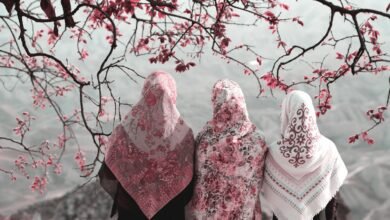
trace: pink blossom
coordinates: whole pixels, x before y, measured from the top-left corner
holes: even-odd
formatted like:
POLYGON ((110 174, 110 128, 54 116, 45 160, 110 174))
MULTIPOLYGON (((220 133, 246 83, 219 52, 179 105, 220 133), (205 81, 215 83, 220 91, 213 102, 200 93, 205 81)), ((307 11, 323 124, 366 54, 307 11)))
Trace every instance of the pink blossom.
POLYGON ((246 68, 244 70, 244 74, 247 75, 251 75, 252 72, 250 72, 252 71, 246 68))
POLYGON ((74 157, 74 159, 76 162, 80 170, 81 171, 85 171, 85 165, 86 161, 85 154, 83 151, 79 150, 80 151, 77 151, 74 157))
POLYGON ((100 145, 106 145, 108 143, 108 139, 107 136, 99 135, 98 137, 98 141, 100 145))
POLYGON ((266 16, 270 18, 271 19, 275 19, 276 17, 274 13, 270 11, 267 11, 263 14, 266 16))
POLYGON ((354 8, 350 5, 346 5, 345 7, 344 5, 344 9, 351 10, 354 8))
POLYGON ((46 165, 49 166, 53 165, 54 163, 53 159, 55 159, 55 156, 51 155, 50 154, 46 162, 46 165))
POLYGON ((379 45, 378 44, 373 47, 373 51, 375 51, 377 55, 381 55, 382 53, 382 51, 379 45))
POLYGON ((43 35, 44 30, 41 29, 41 30, 36 31, 36 32, 32 40, 32 47, 34 47, 35 49, 38 39, 42 37, 43 35))
POLYGON ((379 122, 383 122, 384 120, 384 114, 383 116, 384 112, 388 109, 387 108, 386 106, 382 106, 378 107, 376 111, 372 109, 368 110, 366 114, 371 120, 377 120, 379 122))
POLYGON ((16 117, 17 125, 13 130, 15 134, 20 136, 24 136, 26 132, 27 132, 31 129, 30 128, 31 121, 37 119, 33 116, 32 116, 27 112, 23 112, 23 119, 16 117))
POLYGON ((89 55, 86 49, 84 48, 83 48, 80 53, 80 60, 84 60, 82 61, 86 60, 86 59, 89 55))
POLYGON ((101 108, 98 113, 98 117, 100 118, 107 114, 105 110, 102 108, 101 108))
POLYGON ((287 10, 289 10, 289 6, 287 4, 281 3, 280 2, 279 6, 284 9, 287 10))
POLYGON ((190 62, 186 64, 184 62, 180 61, 176 61, 177 66, 176 66, 175 70, 178 72, 183 72, 187 70, 191 67, 195 66, 195 63, 191 62, 190 62))
POLYGON ((48 44, 51 45, 55 43, 58 38, 58 32, 57 34, 54 30, 50 29, 49 28, 48 34, 49 38, 48 39, 48 44))
POLYGON ((45 103, 47 100, 45 93, 43 90, 34 89, 32 90, 33 94, 32 99, 33 97, 33 103, 34 107, 41 107, 39 108, 44 109, 46 108, 46 104, 45 103))
POLYGON ((344 55, 340 54, 342 53, 336 52, 336 59, 340 59, 340 60, 344 59, 344 55))
POLYGON ((29 177, 26 170, 27 165, 28 165, 26 156, 22 155, 20 155, 17 157, 19 158, 14 161, 16 168, 17 166, 18 171, 20 171, 24 176, 28 178, 29 177))
POLYGON ((256 60, 260 67, 262 64, 262 58, 260 57, 256 57, 256 60))
POLYGON ((60 134, 62 135, 58 135, 57 138, 58 142, 58 146, 60 149, 64 147, 65 147, 65 142, 66 144, 67 139, 64 134, 60 134))
POLYGON ((54 166, 54 173, 58 175, 60 175, 62 172, 62 164, 58 163, 55 163, 54 166))
POLYGON ((41 194, 46 190, 46 186, 48 182, 47 178, 45 177, 47 176, 40 176, 42 177, 36 176, 35 176, 34 180, 31 186, 30 187, 33 193, 36 190, 38 190, 41 194))
POLYGON ((368 132, 364 132, 362 133, 361 134, 362 138, 366 143, 370 145, 374 144, 374 140, 368 136, 368 132))
POLYGON ((55 88, 55 92, 56 96, 64 96, 65 93, 72 90, 71 89, 70 87, 58 86, 56 86, 55 88))
POLYGON ((279 48, 280 47, 285 48, 287 44, 283 41, 280 39, 277 40, 278 43, 277 48, 279 48))
POLYGON ((44 149, 49 150, 50 148, 49 142, 50 141, 46 140, 42 142, 40 146, 40 149, 43 150, 44 149))
POLYGON ((138 44, 134 49, 135 52, 138 53, 142 52, 143 50, 145 51, 149 51, 152 49, 148 46, 149 40, 148 38, 143 38, 139 40, 138 44))
POLYGON ((355 141, 359 139, 359 135, 357 133, 356 135, 349 137, 349 143, 354 143, 355 141))
POLYGON ((317 107, 319 108, 320 112, 321 113, 316 115, 318 116, 323 115, 332 107, 330 103, 332 97, 329 90, 325 89, 321 89, 318 96, 315 96, 315 98, 319 100, 319 103, 317 107))
POLYGON ((302 22, 299 17, 295 17, 291 20, 298 23, 299 25, 304 26, 303 20, 302 22))
POLYGON ((1 63, 5 64, 4 65, 4 66, 9 67, 15 66, 14 65, 15 62, 12 60, 12 57, 7 57, 3 56, 5 57, 1 57, 1 63))
POLYGON ((16 178, 12 172, 10 175, 10 178, 13 183, 14 182, 16 181, 16 178))
POLYGON ((282 82, 282 81, 277 79, 271 72, 269 72, 260 77, 260 78, 267 82, 267 86, 271 88, 272 89, 278 88, 284 91, 288 90, 287 89, 287 85, 282 82))

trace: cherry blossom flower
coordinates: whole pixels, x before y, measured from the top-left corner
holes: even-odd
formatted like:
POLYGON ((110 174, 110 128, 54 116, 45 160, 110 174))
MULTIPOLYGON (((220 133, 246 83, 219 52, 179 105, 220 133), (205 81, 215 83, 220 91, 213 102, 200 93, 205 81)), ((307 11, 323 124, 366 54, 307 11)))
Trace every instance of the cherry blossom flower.
POLYGON ((32 191, 32 192, 37 191, 38 191, 42 194, 46 189, 46 188, 48 181, 47 177, 45 176, 35 176, 34 180, 31 186, 30 187, 32 191))
POLYGON ((85 171, 85 167, 86 163, 85 153, 83 151, 79 150, 75 153, 74 159, 76 162, 81 172, 85 171))

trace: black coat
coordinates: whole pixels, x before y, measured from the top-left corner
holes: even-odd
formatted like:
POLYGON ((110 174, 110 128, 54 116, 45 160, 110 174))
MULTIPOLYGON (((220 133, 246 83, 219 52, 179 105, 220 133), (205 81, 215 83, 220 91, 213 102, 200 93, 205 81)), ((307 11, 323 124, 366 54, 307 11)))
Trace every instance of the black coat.
MULTIPOLYGON (((118 213, 118 220, 147 220, 147 218, 132 197, 131 197, 117 180, 114 175, 108 167, 103 163, 101 168, 99 171, 100 184, 110 195, 114 201, 111 213, 111 217, 117 213, 118 213)), ((168 220, 166 219, 185 220, 184 206, 190 201, 193 193, 193 180, 181 193, 174 198, 165 206, 158 212, 153 216, 152 220, 168 220)))
MULTIPOLYGON (((320 218, 321 215, 326 217, 326 220, 337 220, 336 216, 337 212, 337 202, 336 195, 335 197, 331 199, 327 205, 324 210, 323 210, 319 213, 313 217, 313 220, 324 220, 320 218)), ((273 220, 278 220, 278 219, 274 214, 273 216, 273 220)))

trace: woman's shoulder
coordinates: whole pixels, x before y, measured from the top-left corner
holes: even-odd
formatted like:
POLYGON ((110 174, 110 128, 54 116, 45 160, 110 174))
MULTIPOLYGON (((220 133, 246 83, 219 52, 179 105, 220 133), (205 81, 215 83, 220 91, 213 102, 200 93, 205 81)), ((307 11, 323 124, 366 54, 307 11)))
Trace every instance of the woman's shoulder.
POLYGON ((203 127, 197 134, 195 138, 195 142, 198 143, 199 143, 200 140, 205 136, 211 134, 211 129, 212 129, 208 122, 203 126, 203 127))
POLYGON ((255 141, 259 143, 260 143, 261 147, 264 148, 268 148, 268 145, 267 145, 265 136, 263 131, 255 126, 254 124, 253 126, 253 130, 250 134, 251 140, 255 141))
POLYGON ((112 141, 112 139, 116 139, 120 137, 122 137, 126 135, 126 133, 128 133, 125 128, 122 124, 123 123, 119 123, 112 131, 109 137, 112 141))
POLYGON ((180 117, 178 123, 178 124, 181 129, 185 128, 187 132, 188 133, 192 135, 194 135, 193 130, 189 123, 187 123, 187 121, 180 117))
POLYGON ((326 145, 330 147, 335 148, 337 149, 336 144, 329 138, 325 136, 321 135, 321 142, 326 145))
POLYGON ((265 138, 266 139, 264 134, 265 133, 261 131, 261 130, 257 128, 252 132, 251 136, 252 134, 252 137, 257 138, 255 139, 261 140, 265 142, 265 138))

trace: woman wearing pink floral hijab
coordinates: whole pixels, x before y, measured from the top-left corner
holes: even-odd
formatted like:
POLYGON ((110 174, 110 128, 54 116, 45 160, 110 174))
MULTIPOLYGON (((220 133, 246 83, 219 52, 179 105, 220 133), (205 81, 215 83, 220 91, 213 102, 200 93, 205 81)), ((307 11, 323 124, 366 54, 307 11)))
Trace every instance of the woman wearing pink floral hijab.
POLYGON ((176 87, 174 79, 167 73, 159 71, 153 73, 146 78, 142 92, 142 97, 138 102, 115 129, 110 137, 105 161, 99 173, 101 184, 114 200, 113 213, 119 211, 119 219, 175 219, 179 220, 184 219, 184 207, 190 199, 192 192, 191 182, 193 174, 194 137, 191 129, 181 117, 176 107, 176 87))
POLYGON ((282 136, 280 140, 270 145, 265 167, 263 191, 267 204, 271 207, 274 214, 274 219, 285 220, 309 220, 313 219, 318 220, 331 220, 335 219, 335 212, 336 202, 333 198, 342 185, 347 175, 347 169, 334 143, 330 140, 321 134, 317 126, 315 111, 310 97, 307 93, 300 91, 292 91, 287 95, 282 104, 281 123, 281 130, 282 136))
POLYGON ((264 158, 267 149, 264 139, 259 133, 258 129, 249 119, 243 94, 237 83, 231 80, 225 79, 217 82, 214 86, 212 93, 213 117, 205 126, 202 131, 198 134, 196 144, 195 186, 193 198, 186 208, 186 219, 230 219, 234 220, 245 219, 261 219, 261 212, 259 194, 262 185, 264 158))

